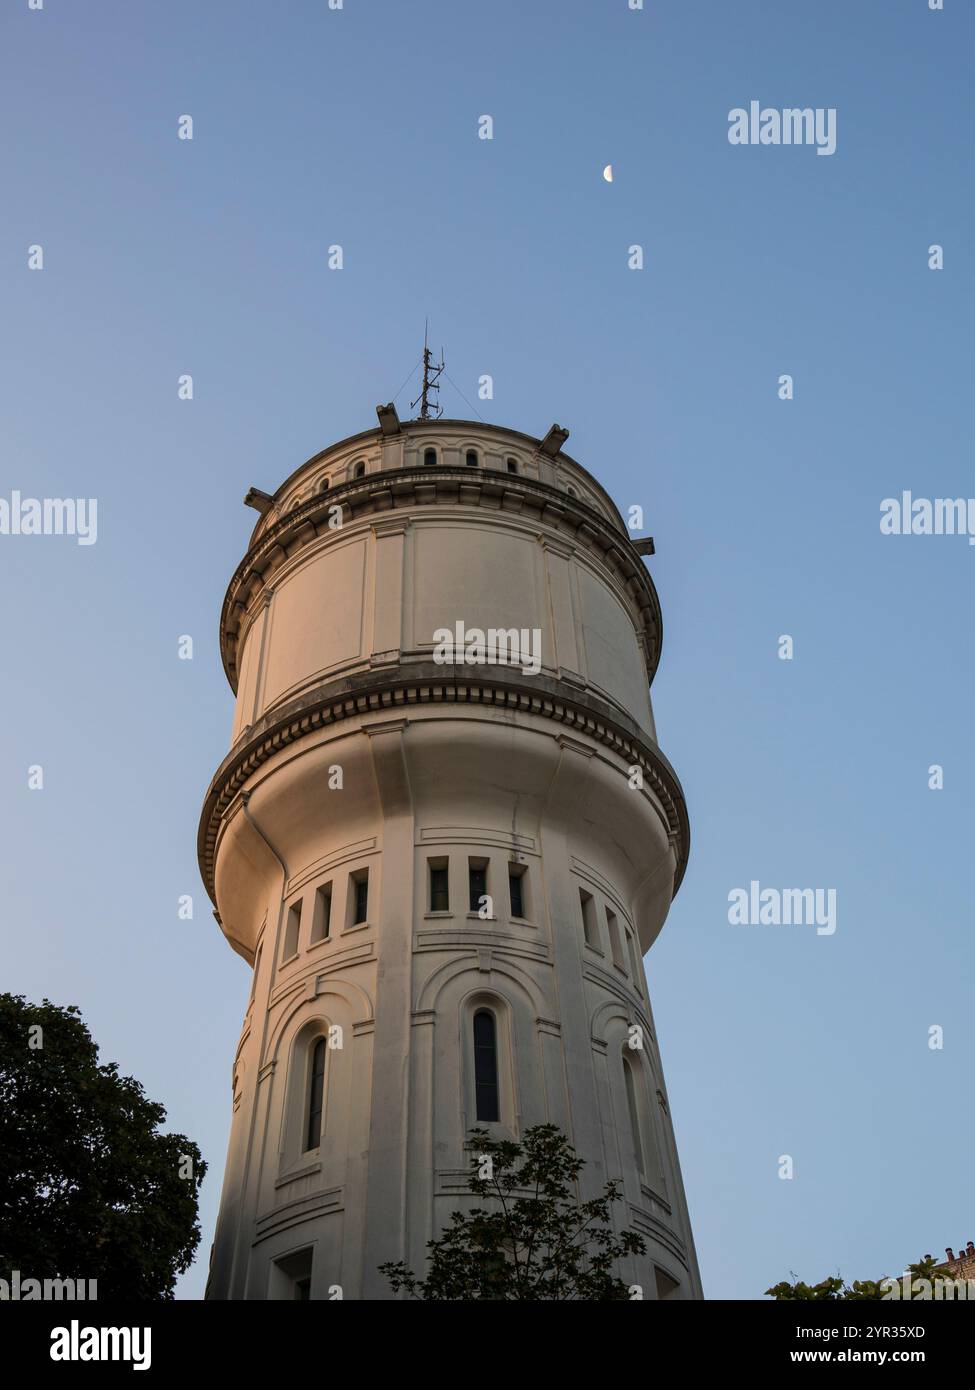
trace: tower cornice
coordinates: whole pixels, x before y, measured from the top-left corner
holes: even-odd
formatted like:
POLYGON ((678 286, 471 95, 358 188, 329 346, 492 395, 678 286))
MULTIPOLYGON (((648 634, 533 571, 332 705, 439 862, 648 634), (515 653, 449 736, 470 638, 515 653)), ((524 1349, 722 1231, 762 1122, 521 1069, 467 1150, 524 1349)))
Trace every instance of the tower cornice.
POLYGON ((630 767, 639 766, 665 817, 676 861, 673 890, 676 895, 688 861, 690 836, 686 802, 677 774, 657 745, 635 723, 593 696, 571 690, 558 680, 542 676, 525 678, 516 670, 493 667, 488 675, 482 668, 454 667, 431 662, 332 681, 266 715, 249 730, 245 740, 226 757, 213 777, 205 799, 198 834, 198 856, 201 873, 211 899, 215 901, 214 876, 215 847, 224 814, 255 772, 279 751, 342 721, 429 704, 477 705, 546 718, 576 730, 619 754, 630 767))
MULTIPOLYGON (((508 426, 456 417, 441 417, 436 419, 396 420, 396 435, 408 437, 415 434, 434 439, 438 433, 451 434, 461 433, 470 436, 487 435, 499 441, 512 440, 536 456, 544 455, 577 471, 602 499, 625 532, 625 525, 617 507, 598 479, 576 459, 561 448, 554 454, 544 448, 552 430, 543 439, 508 426)), ((296 468, 271 495, 271 502, 277 505, 306 474, 315 472, 332 458, 365 449, 370 445, 379 445, 390 436, 380 425, 331 443, 296 468)))

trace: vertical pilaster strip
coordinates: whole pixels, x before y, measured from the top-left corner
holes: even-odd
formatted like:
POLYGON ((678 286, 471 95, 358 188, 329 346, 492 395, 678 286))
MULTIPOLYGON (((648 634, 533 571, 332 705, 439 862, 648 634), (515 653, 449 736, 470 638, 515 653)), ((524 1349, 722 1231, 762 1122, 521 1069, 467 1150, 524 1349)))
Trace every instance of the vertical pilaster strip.
POLYGON ((383 1262, 406 1257, 407 1168, 410 1102, 410 1058, 413 919, 413 809, 404 742, 407 721, 391 721, 366 727, 383 814, 382 851, 383 874, 376 937, 378 964, 369 1145, 369 1166, 364 1219, 362 1297, 367 1300, 389 1297, 389 1286, 377 1267, 383 1262))

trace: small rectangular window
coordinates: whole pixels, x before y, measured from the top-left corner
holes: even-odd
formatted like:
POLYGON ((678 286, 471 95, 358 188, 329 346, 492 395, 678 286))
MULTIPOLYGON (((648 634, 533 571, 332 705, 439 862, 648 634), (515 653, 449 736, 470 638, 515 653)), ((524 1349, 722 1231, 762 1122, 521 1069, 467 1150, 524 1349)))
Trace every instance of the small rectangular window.
POLYGON ((286 1301, 310 1301, 313 1251, 309 1248, 275 1260, 272 1264, 269 1295, 271 1300, 286 1301))
POLYGON ((625 974, 626 968, 618 922, 615 914, 607 908, 606 915, 613 964, 625 974))
POLYGON ((444 860, 431 860, 429 866, 430 881, 429 908, 430 912, 449 912, 449 899, 448 862, 444 860))
POLYGON ((250 998, 253 999, 255 994, 260 969, 263 947, 263 941, 258 947, 254 964, 250 994, 250 998))
POLYGON ((526 896, 525 892, 526 880, 526 870, 524 865, 509 864, 509 890, 511 914, 513 918, 526 918, 526 896))
POLYGON ((368 869, 353 874, 350 886, 353 897, 353 908, 351 925, 358 925, 367 923, 368 901, 368 869))
POLYGON ((478 913, 487 905, 489 917, 491 915, 490 904, 486 904, 487 894, 487 861, 470 859, 469 864, 469 910, 473 913, 478 913))
POLYGON ((329 939, 330 932, 330 922, 332 891, 332 884, 328 883, 319 887, 316 892, 315 907, 311 935, 311 943, 329 939))
POLYGON ((633 935, 627 928, 626 936, 632 974, 633 983, 639 988, 641 977, 641 968, 640 959, 636 949, 633 935))
POLYGON ((658 1267, 654 1267, 656 1290, 658 1300, 679 1300, 681 1296, 680 1292, 681 1288, 680 1282, 658 1267))
POLYGON ((302 900, 299 899, 289 908, 286 923, 282 960, 288 960, 297 954, 299 940, 301 917, 302 900))
POLYGON ((592 895, 580 888, 580 901, 583 923, 585 942, 591 947, 599 949, 598 931, 595 912, 595 908, 592 895))

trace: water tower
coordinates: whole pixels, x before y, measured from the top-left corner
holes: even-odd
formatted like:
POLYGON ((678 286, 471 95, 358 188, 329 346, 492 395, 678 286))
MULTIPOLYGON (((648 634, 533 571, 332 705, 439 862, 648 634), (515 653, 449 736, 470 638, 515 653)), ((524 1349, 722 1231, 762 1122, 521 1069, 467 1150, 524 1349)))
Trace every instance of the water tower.
POLYGON ((613 1177, 623 1181, 619 1220, 644 1235, 648 1253, 620 1272, 649 1299, 702 1296, 642 958, 660 931, 688 859, 688 822, 680 784, 658 746, 649 692, 660 654, 661 612, 653 583, 619 512, 593 476, 561 450, 568 434, 554 425, 542 439, 485 423, 423 417, 403 423, 388 405, 374 428, 325 448, 268 495, 253 488, 246 499, 261 514, 224 601, 220 629, 223 662, 237 700, 231 747, 207 793, 199 834, 200 865, 225 937, 254 977, 232 1073, 233 1122, 207 1296, 215 1299, 390 1298, 379 1264, 403 1258, 421 1272, 426 1244, 465 1200, 471 1126, 514 1137, 543 1120, 561 1126, 586 1162, 584 1197, 613 1177))

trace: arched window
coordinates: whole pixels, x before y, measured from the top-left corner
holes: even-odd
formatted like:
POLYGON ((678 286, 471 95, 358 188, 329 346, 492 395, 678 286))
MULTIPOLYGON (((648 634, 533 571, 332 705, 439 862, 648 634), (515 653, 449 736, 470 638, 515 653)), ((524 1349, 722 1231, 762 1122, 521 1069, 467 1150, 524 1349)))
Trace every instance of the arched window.
POLYGON ((432 448, 428 448, 424 451, 423 460, 424 466, 431 466, 436 465, 437 460, 436 451, 432 448))
POLYGON ((567 491, 568 495, 573 498, 576 498, 577 496, 576 490, 572 486, 568 486, 567 491))
POLYGON ((497 1028, 494 1014, 485 1009, 480 1009, 474 1014, 473 1023, 475 1101, 476 1120, 495 1122, 500 1119, 497 1053, 497 1028))
POLYGON ((322 494, 327 491, 329 487, 329 480, 327 477, 322 479, 319 485, 319 490, 322 494))
POLYGON ((507 470, 509 473, 516 474, 518 470, 517 460, 512 457, 508 457, 506 461, 507 470))
POLYGON ((326 1053, 326 1039, 320 1036, 315 1042, 312 1050, 311 1069, 307 1107, 307 1117, 305 1150, 309 1151, 319 1147, 321 1138, 324 1097, 324 1084, 326 1053))
POLYGON ((467 450, 465 458, 466 466, 475 468, 478 467, 478 456, 475 450, 467 450))
POLYGON ((640 1124, 635 1080, 632 1066, 629 1060, 624 1056, 622 1060, 627 1102, 629 1113, 633 1147, 638 1171, 642 1176, 645 1172, 645 1166, 643 1146, 640 1124))
POLYGON ((357 479, 365 476, 366 472, 366 463, 363 461, 359 461, 354 466, 353 478, 357 479))

